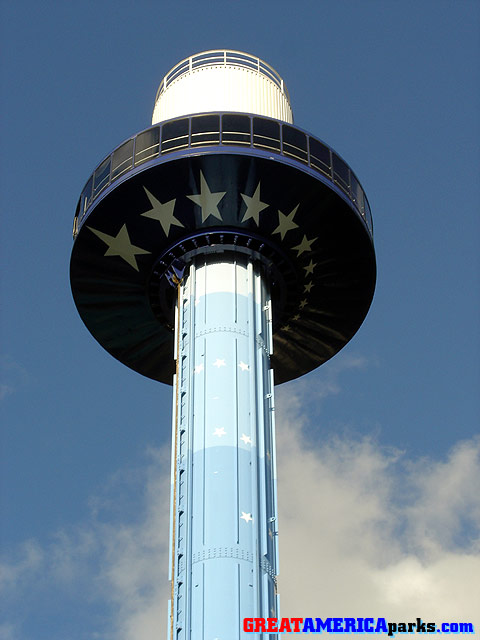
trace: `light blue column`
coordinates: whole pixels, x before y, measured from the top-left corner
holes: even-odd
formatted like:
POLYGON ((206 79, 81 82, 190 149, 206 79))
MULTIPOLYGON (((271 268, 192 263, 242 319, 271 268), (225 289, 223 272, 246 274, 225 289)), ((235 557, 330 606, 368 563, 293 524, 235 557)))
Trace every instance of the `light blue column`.
POLYGON ((273 380, 270 362, 272 347, 271 300, 259 264, 253 257, 238 253, 223 258, 217 255, 197 255, 188 267, 180 287, 177 314, 177 374, 174 387, 174 411, 172 469, 171 555, 173 567, 173 604, 170 608, 170 640, 275 640, 278 634, 243 633, 243 618, 248 617, 277 617, 276 576, 278 572, 273 380))

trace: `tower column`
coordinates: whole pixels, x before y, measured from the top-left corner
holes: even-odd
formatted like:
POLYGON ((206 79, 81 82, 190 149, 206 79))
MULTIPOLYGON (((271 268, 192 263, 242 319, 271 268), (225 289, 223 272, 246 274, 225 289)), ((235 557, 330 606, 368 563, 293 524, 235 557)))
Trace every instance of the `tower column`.
POLYGON ((260 262, 250 255, 227 253, 197 255, 188 266, 178 292, 176 335, 177 372, 174 387, 174 433, 172 459, 171 563, 172 597, 170 604, 170 640, 239 640, 244 637, 274 640, 276 634, 242 632, 244 617, 277 617, 276 575, 278 571, 273 379, 270 361, 272 349, 271 302, 268 287, 262 275, 260 262))

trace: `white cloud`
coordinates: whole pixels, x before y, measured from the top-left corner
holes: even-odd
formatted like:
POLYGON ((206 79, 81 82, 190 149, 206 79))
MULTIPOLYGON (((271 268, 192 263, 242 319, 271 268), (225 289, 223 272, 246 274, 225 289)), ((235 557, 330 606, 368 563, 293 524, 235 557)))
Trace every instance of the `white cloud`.
MULTIPOLYGON (((320 617, 335 616, 381 616, 393 621, 414 620, 418 615, 425 620, 473 622, 480 629, 478 606, 480 599, 480 439, 456 444, 445 460, 408 460, 403 452, 384 448, 368 437, 358 440, 339 438, 320 444, 310 442, 308 417, 302 413, 302 393, 323 397, 329 392, 302 381, 279 390, 277 397, 277 441, 280 565, 279 585, 283 615, 320 617)), ((34 579, 43 576, 40 588, 75 600, 80 608, 99 601, 109 617, 103 626, 91 627, 90 637, 120 640, 152 640, 165 637, 169 590, 168 579, 169 457, 168 447, 159 452, 149 452, 149 463, 143 471, 130 470, 126 475, 131 486, 143 486, 143 501, 138 506, 135 518, 118 516, 121 512, 124 472, 110 482, 107 494, 91 500, 94 507, 90 521, 73 530, 57 533, 49 546, 26 542, 19 557, 8 564, 3 583, 10 597, 23 598, 34 579)), ((20 622, 11 618, 3 628, 5 638, 22 639, 13 628, 20 622)), ((339 378, 332 377, 331 388, 337 388, 339 378)))
POLYGON ((287 394, 279 393, 277 416, 280 570, 280 591, 283 615, 336 616, 380 616, 396 620, 414 620, 417 616, 437 622, 448 621, 474 622, 480 629, 480 549, 478 544, 480 528, 480 439, 456 444, 446 460, 420 460, 410 463, 401 452, 385 449, 367 438, 359 441, 333 439, 315 447, 308 440, 308 423, 300 408, 304 391, 291 386, 287 394))
POLYGON ((0 355, 0 402, 17 391, 17 390, 25 385, 28 380, 28 375, 25 369, 20 364, 16 362, 8 355, 0 355))

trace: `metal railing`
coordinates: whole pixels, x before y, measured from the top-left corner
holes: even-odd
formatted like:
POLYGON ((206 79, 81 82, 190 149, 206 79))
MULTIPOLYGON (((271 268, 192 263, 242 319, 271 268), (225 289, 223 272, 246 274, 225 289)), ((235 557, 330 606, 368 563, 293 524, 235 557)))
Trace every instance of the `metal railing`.
POLYGON ((356 176, 344 160, 329 146, 302 130, 280 121, 253 115, 228 112, 201 114, 170 120, 145 130, 124 142, 99 164, 84 187, 75 213, 74 236, 78 231, 88 209, 103 191, 112 183, 144 163, 177 151, 213 146, 225 149, 244 147, 281 155, 300 163, 326 178, 347 196, 364 220, 369 231, 373 236, 373 226, 371 213, 367 198, 356 176))
POLYGON ((254 71, 265 76, 274 82, 286 96, 290 102, 289 94, 283 80, 276 70, 258 57, 238 51, 232 50, 209 50, 189 57, 176 64, 164 77, 161 82, 156 94, 155 103, 170 84, 182 76, 197 69, 205 67, 232 66, 244 68, 254 71))

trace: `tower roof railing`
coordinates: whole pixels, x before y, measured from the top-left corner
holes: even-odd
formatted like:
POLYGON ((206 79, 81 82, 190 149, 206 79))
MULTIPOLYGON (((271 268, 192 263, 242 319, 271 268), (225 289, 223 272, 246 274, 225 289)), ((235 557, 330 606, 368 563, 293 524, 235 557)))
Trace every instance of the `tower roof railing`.
POLYGON ((330 182, 350 200, 363 219, 372 237, 373 235, 373 222, 367 197, 356 175, 346 162, 327 144, 303 130, 282 121, 249 114, 215 112, 217 113, 198 114, 170 120, 142 131, 125 141, 100 163, 87 182, 78 203, 74 224, 74 237, 78 231, 91 205, 111 183, 148 162, 175 152, 186 152, 214 146, 219 150, 239 151, 243 148, 248 154, 248 149, 283 156, 308 168, 330 182))
POLYGON ((156 95, 155 102, 159 99, 160 95, 167 89, 170 84, 182 76, 195 70, 207 67, 223 67, 231 66, 244 68, 256 72, 265 76, 275 83, 290 102, 289 93, 282 78, 274 68, 256 56, 251 55, 240 51, 233 50, 217 49, 202 52, 191 56, 176 64, 164 77, 161 82, 156 95))

